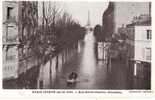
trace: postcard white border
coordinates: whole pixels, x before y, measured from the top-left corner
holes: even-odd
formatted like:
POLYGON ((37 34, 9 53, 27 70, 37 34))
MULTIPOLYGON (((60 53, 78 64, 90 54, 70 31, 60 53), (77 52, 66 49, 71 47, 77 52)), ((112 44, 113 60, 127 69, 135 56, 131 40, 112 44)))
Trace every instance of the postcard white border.
MULTIPOLYGON (((132 93, 130 92, 134 90, 77 90, 79 89, 75 90, 53 90, 55 89, 49 90, 51 89, 43 90, 38 89, 34 90, 26 90, 20 89, 22 90, 16 90, 2 89, 2 56, 0 58, 0 94, 0 98, 7 99, 7 98, 10 99, 14 98, 21 99, 31 99, 35 98, 44 99, 57 98, 62 99, 67 98, 71 98, 75 97, 81 99, 81 98, 85 98, 84 100, 88 99, 87 98, 91 100, 98 99, 98 100, 103 98, 107 98, 116 99, 116 97, 123 98, 151 98, 155 97, 155 67, 154 69, 155 63, 155 43, 155 22, 155 10, 154 12, 155 6, 155 1, 153 0, 67 0, 68 3, 68 1, 81 1, 96 2, 100 1, 104 2, 111 1, 119 2, 117 1, 128 2, 148 2, 148 1, 152 2, 152 38, 152 60, 151 85, 151 93, 147 93, 147 91, 145 90, 135 90, 134 89, 135 93, 132 93), (81 91, 101 91, 105 92, 110 91, 116 92, 115 91, 121 92, 121 94, 117 93, 31 93, 34 91, 54 91, 52 90, 57 91, 74 91, 72 92, 81 91), (141 91, 140 93, 136 93, 136 91, 141 91)), ((0 55, 2 55, 2 5, 2 1, 6 1, 5 0, 1 0, 0 3, 0 14, 1 12, 0 20, 1 24, 0 25, 0 45, 1 49, 0 51, 0 55)), ((42 0, 25 0, 28 1, 44 1, 42 0)), ((66 1, 66 0, 54 0, 57 1, 66 1)), ((23 1, 21 0, 16 0, 19 1, 23 1)), ((46 1, 50 1, 48 0, 43 0, 46 1)))

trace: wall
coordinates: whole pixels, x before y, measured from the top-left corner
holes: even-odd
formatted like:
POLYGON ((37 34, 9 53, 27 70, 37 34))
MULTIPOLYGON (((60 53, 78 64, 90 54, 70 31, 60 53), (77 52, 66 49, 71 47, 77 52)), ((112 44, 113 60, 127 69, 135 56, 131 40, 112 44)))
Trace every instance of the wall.
POLYGON ((151 30, 151 26, 135 26, 135 55, 134 59, 137 60, 148 62, 151 62, 151 60, 147 60, 146 57, 147 53, 146 49, 149 48, 151 48, 151 40, 147 40, 147 34, 146 30, 149 30, 147 29, 151 30))
POLYGON ((2 33, 3 37, 2 36, 3 40, 3 79, 7 79, 16 78, 18 77, 18 58, 19 60, 18 55, 18 28, 17 24, 18 20, 18 3, 16 2, 12 2, 7 1, 3 2, 3 35, 2 33), (10 12, 10 16, 11 17, 7 18, 7 12, 8 14, 7 10, 9 6, 10 7, 12 8, 10 12))
POLYGON ((114 2, 110 2, 108 7, 104 13, 102 19, 102 26, 103 27, 102 30, 103 28, 102 33, 100 36, 102 37, 101 40, 103 41, 107 41, 111 39, 112 35, 114 32, 114 2))

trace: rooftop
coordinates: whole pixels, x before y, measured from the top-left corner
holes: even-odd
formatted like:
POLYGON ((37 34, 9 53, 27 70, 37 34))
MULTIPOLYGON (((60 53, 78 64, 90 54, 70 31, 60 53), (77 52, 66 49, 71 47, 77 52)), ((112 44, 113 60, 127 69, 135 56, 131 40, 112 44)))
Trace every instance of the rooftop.
POLYGON ((126 25, 126 27, 135 26, 150 26, 151 24, 151 17, 150 19, 143 21, 139 21, 126 25))

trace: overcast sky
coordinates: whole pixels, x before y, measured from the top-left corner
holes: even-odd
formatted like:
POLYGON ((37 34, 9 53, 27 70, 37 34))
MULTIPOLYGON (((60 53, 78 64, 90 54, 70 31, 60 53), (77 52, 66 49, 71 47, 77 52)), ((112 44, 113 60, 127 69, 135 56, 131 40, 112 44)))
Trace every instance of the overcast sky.
MULTIPOLYGON (((90 13, 90 20, 91 26, 96 26, 94 25, 98 24, 102 25, 102 16, 105 10, 108 6, 108 2, 100 2, 102 1, 94 2, 78 1, 64 1, 66 2, 62 1, 57 1, 59 2, 55 2, 58 8, 63 9, 65 12, 65 10, 71 14, 73 19, 74 19, 79 22, 82 26, 85 26, 87 24, 88 18, 88 9, 90 13)), ((42 2, 39 2, 39 19, 42 15, 42 2)), ((49 4, 49 2, 45 2, 45 3, 46 8, 49 4)), ((41 24, 42 23, 41 20, 41 18, 39 23, 41 24)), ((51 4, 53 4, 52 1, 51 4)))
MULTIPOLYGON (((71 14, 73 19, 74 19, 79 22, 82 26, 85 26, 87 24, 88 18, 88 9, 90 13, 90 22, 92 26, 96 26, 94 25, 98 24, 102 25, 102 16, 104 12, 108 5, 108 2, 100 2, 102 1, 95 2, 79 1, 64 1, 66 2, 62 1, 59 1, 54 3, 56 4, 58 8, 65 10, 71 14)), ((42 2, 40 2, 39 5, 39 17, 42 16, 42 2)), ((49 4, 49 2, 45 2, 45 3, 46 8, 49 4)), ((53 4, 52 1, 51 4, 53 4)))
POLYGON ((103 13, 107 7, 108 6, 108 2, 100 2, 102 1, 98 2, 100 1, 96 2, 88 2, 84 1, 86 2, 65 2, 64 5, 67 10, 71 15, 72 13, 73 18, 74 18, 79 21, 79 23, 83 26, 85 26, 87 24, 88 16, 88 9, 90 12, 90 21, 92 26, 95 26, 96 24, 100 24, 101 26, 102 22, 102 17, 103 13))

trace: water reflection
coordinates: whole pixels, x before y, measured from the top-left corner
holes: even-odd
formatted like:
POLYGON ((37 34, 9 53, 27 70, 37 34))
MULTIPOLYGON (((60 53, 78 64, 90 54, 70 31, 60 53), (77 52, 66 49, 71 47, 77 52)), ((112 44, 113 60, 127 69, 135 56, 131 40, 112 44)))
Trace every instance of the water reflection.
MULTIPOLYGON (((92 32, 88 32, 85 36, 84 40, 80 41, 78 44, 76 49, 63 50, 62 54, 58 55, 58 63, 55 56, 51 61, 51 63, 49 62, 45 63, 47 64, 42 65, 39 78, 38 79, 38 86, 44 88, 48 88, 48 89, 52 88, 57 89, 125 89, 132 88, 132 80, 128 80, 128 71, 125 66, 125 64, 117 59, 110 60, 111 67, 110 65, 109 67, 108 65, 103 58, 98 60, 98 55, 100 55, 100 53, 98 49, 97 51, 98 46, 96 42, 95 38, 92 32), (67 85, 67 79, 69 74, 74 71, 78 74, 78 82, 75 84, 67 85)), ((136 85, 139 82, 134 80, 136 85)), ((103 52, 107 52, 105 50, 105 48, 103 52)))
POLYGON ((86 35, 84 40, 85 44, 83 54, 81 60, 81 66, 80 64, 81 68, 80 71, 83 73, 90 75, 88 76, 92 76, 96 73, 94 73, 95 71, 96 61, 94 51, 94 47, 95 39, 92 32, 87 34, 86 35))
POLYGON ((96 60, 94 48, 95 44, 95 39, 93 35, 93 32, 88 32, 90 33, 87 33, 84 39, 84 46, 82 55, 80 61, 80 68, 79 66, 80 71, 79 74, 80 72, 80 77, 82 77, 81 81, 80 79, 81 82, 77 84, 77 88, 91 88, 96 85, 93 84, 95 84, 95 80, 96 64, 96 60))
POLYGON ((70 50, 70 54, 73 56, 68 59, 69 60, 65 59, 68 58, 70 56, 68 50, 66 53, 66 51, 59 55, 58 58, 58 67, 56 67, 57 65, 57 61, 55 56, 50 62, 49 62, 43 66, 43 72, 41 75, 41 80, 43 80, 43 88, 58 88, 62 89, 65 88, 69 88, 73 89, 76 88, 80 89, 97 88, 102 86, 98 85, 96 85, 103 81, 104 83, 105 77, 102 77, 102 75, 106 76, 106 67, 104 67, 103 62, 98 62, 96 59, 96 42, 93 32, 88 32, 85 36, 84 40, 79 42, 78 46, 77 47, 77 51, 75 50, 70 50), (67 86, 66 80, 68 76, 72 71, 74 71, 78 73, 78 80, 77 84, 71 85, 72 86, 67 86), (68 63, 64 64, 63 63, 64 61, 68 63), (72 52, 74 52, 74 56, 73 54, 72 52), (104 79, 102 81, 101 80, 101 79, 104 79))

